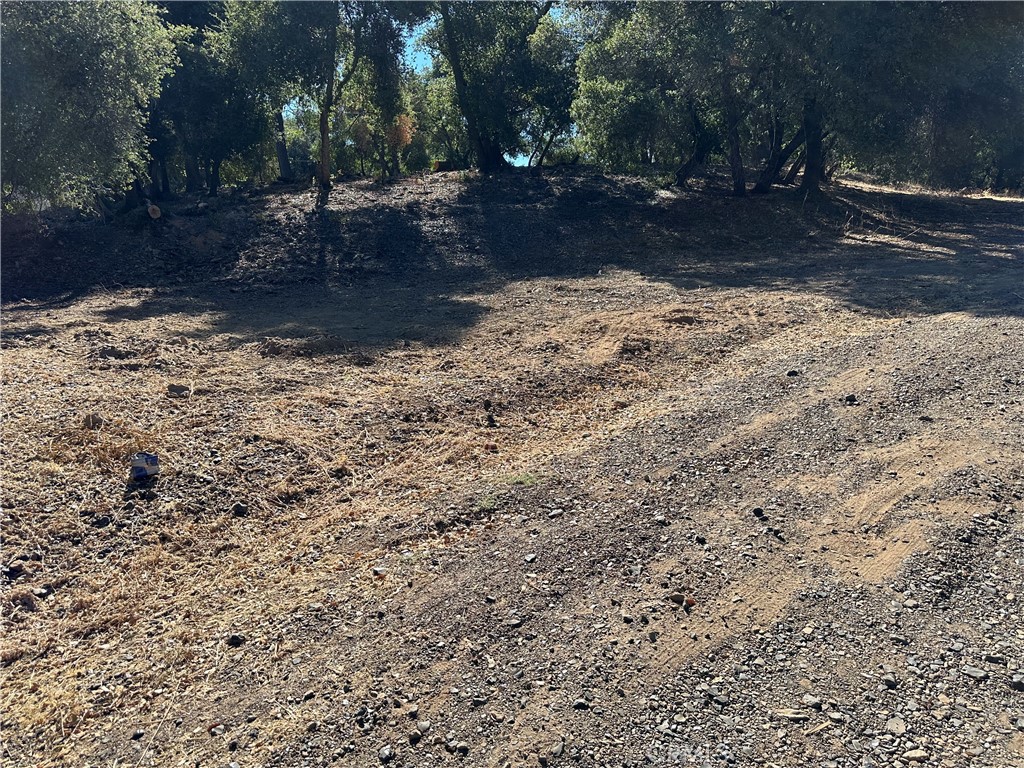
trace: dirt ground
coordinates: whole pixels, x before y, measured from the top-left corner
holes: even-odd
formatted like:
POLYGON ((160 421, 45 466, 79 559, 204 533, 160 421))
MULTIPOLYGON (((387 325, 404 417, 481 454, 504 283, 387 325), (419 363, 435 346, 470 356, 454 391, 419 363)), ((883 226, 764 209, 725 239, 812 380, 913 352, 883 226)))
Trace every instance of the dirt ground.
POLYGON ((639 181, 567 171, 493 179, 446 173, 384 186, 365 181, 341 183, 322 212, 306 190, 286 188, 169 204, 159 229, 142 219, 52 226, 41 236, 5 231, 3 246, 3 541, 2 753, 5 766, 661 766, 1024 766, 1024 201, 885 190, 847 181, 816 203, 789 191, 738 201, 716 190, 659 191, 639 181), (129 456, 142 449, 160 455, 160 478, 144 487, 128 483, 129 456))

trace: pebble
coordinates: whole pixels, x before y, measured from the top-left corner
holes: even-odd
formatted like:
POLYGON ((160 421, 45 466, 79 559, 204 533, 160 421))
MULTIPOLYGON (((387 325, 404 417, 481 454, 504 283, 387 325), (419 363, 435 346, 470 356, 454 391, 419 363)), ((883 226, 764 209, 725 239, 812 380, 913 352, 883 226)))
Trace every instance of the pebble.
POLYGON ((822 703, 820 699, 810 694, 805 694, 802 698, 802 703, 806 706, 818 710, 822 709, 822 703))
POLYGON ((962 673, 967 676, 979 681, 983 681, 989 679, 989 674, 984 670, 970 665, 962 667, 962 673))
POLYGON ((241 502, 235 502, 231 508, 231 514, 236 517, 244 517, 248 515, 249 509, 247 505, 241 502))
POLYGON ((537 556, 535 553, 531 553, 526 555, 524 559, 526 563, 532 563, 536 560, 537 556))
POLYGON ((792 722, 804 722, 810 719, 810 716, 804 711, 793 709, 781 709, 775 711, 775 714, 792 722))
POLYGON ((245 643, 246 639, 245 635, 240 633, 230 633, 227 638, 227 644, 231 647, 236 648, 241 646, 245 643))
POLYGON ((886 731, 898 735, 903 735, 907 730, 905 721, 902 718, 894 717, 888 720, 885 727, 886 731))
POLYGON ((387 763, 392 759, 393 755, 393 751, 391 745, 386 745, 380 749, 378 753, 378 757, 381 763, 387 763))
POLYGON ((923 762, 929 759, 929 753, 923 749, 915 749, 904 752, 902 755, 903 759, 914 762, 923 762))

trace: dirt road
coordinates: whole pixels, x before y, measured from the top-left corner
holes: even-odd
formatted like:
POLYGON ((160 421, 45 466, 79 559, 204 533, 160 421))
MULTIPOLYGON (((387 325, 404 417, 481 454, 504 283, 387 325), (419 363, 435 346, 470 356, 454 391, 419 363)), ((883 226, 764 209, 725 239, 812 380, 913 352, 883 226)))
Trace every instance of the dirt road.
POLYGON ((322 214, 298 191, 225 202, 199 215, 183 202, 163 235, 84 227, 5 247, 3 514, 5 581, 2 702, 5 764, 119 766, 519 765, 1004 766, 1024 764, 1024 204, 1018 201, 944 197, 838 185, 825 205, 782 194, 742 202, 714 194, 656 192, 637 182, 569 174, 481 181, 452 174, 381 188, 363 182, 340 186, 322 214), (152 488, 127 485, 127 457, 138 449, 158 452, 163 472, 152 488))

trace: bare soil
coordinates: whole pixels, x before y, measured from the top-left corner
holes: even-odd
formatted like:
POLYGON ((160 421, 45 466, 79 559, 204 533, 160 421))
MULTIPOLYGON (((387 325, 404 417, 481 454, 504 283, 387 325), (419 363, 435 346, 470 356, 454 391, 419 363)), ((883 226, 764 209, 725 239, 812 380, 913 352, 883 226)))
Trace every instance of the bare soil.
POLYGON ((446 173, 385 186, 363 181, 340 184, 322 211, 307 190, 284 188, 167 205, 159 229, 140 216, 112 225, 65 223, 41 235, 4 231, 2 756, 5 766, 523 766, 538 765, 1013 766, 1024 760, 1024 202, 889 190, 846 181, 819 203, 785 192, 739 201, 711 189, 667 193, 634 180, 566 171, 489 179, 446 173), (160 478, 143 486, 128 483, 129 456, 140 449, 160 455, 160 478))

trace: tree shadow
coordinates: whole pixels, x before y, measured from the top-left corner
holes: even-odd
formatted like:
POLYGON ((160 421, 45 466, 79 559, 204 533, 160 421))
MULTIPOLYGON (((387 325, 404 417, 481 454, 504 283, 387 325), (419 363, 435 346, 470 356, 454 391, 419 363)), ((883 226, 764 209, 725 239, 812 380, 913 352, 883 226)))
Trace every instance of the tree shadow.
POLYGON ((685 290, 703 287, 784 289, 821 294, 878 315, 931 314, 950 312, 1020 316, 1024 313, 1024 203, 1012 201, 878 191, 837 184, 826 200, 810 203, 793 189, 739 200, 716 188, 693 192, 656 189, 641 180, 597 175, 582 168, 464 178, 453 173, 388 185, 360 181, 337 187, 328 205, 318 209, 307 192, 255 195, 199 216, 183 216, 158 240, 141 231, 76 226, 13 258, 50 261, 54 248, 79 249, 75 263, 33 282, 31 271, 15 270, 13 283, 5 283, 5 298, 32 298, 29 308, 62 306, 80 299, 100 284, 154 287, 140 303, 105 310, 104 320, 136 320, 180 313, 205 314, 206 324, 196 335, 219 336, 232 345, 274 338, 297 354, 331 354, 414 341, 432 345, 454 343, 488 311, 483 297, 516 280, 590 277, 611 269, 629 270, 685 290))

